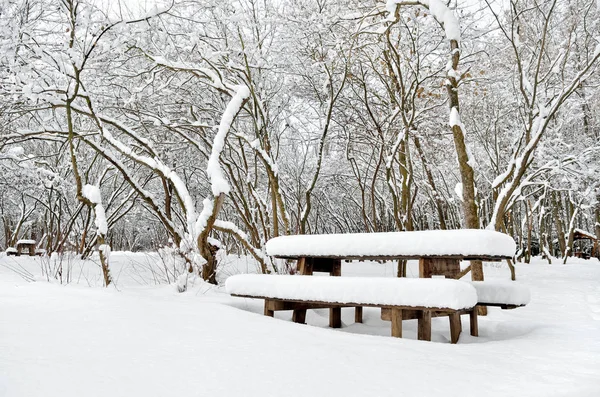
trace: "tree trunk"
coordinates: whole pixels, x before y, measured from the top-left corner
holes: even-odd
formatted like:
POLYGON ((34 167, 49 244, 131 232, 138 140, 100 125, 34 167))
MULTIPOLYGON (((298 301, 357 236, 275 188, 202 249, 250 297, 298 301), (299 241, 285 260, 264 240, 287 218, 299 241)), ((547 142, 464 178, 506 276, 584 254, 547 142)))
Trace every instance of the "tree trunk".
POLYGON ((565 238, 565 234, 563 224, 559 212, 562 208, 561 204, 562 202, 559 197, 559 200, 556 199, 556 193, 552 192, 551 196, 552 202, 552 214, 554 219, 557 235, 558 244, 561 252, 561 257, 565 257, 566 249, 565 238))

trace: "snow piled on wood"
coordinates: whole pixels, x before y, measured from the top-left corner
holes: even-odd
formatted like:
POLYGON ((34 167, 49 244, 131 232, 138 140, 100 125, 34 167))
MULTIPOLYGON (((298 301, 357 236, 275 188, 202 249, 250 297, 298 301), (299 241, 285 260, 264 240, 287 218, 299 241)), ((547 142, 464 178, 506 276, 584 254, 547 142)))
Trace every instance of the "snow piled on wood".
POLYGON ((96 186, 88 184, 87 184, 82 187, 82 195, 92 203, 97 204, 101 203, 101 194, 99 188, 96 186))
POLYGON ((87 184, 82 187, 82 195, 87 199, 93 204, 94 204, 95 222, 97 229, 98 234, 106 235, 108 231, 108 226, 105 211, 102 202, 100 189, 96 186, 87 184))
POLYGON ((472 285, 458 280, 367 277, 312 277, 304 276, 243 274, 229 277, 226 282, 227 292, 231 294, 308 301, 319 301, 346 304, 354 303, 380 305, 422 307, 450 308, 458 310, 475 306, 477 302, 477 294, 472 285))
POLYGON ((458 126, 462 129, 464 129, 462 125, 460 115, 458 111, 457 107, 452 107, 451 111, 450 112, 449 123, 450 127, 458 126))
POLYGON ((477 289, 478 302, 482 303, 497 304, 522 305, 527 305, 531 300, 529 288, 512 281, 492 280, 494 281, 475 281, 470 283, 477 289))
POLYGON ((386 256, 395 257, 450 256, 491 256, 512 257, 516 250, 515 241, 509 236, 499 232, 488 230, 464 229, 462 230, 437 230, 402 232, 313 235, 280 236, 268 241, 266 245, 267 254, 272 256, 291 257, 311 256, 316 257, 371 257, 386 256))
POLYGON ((575 233, 578 233, 582 235, 591 239, 596 240, 597 238, 595 234, 588 232, 582 229, 576 228, 572 231, 575 233))
POLYGON ((211 154, 208 161, 207 170, 207 175, 210 177, 212 192, 215 197, 221 194, 228 194, 230 189, 229 185, 222 172, 219 161, 220 155, 224 147, 226 137, 231 128, 234 118, 240 110, 244 102, 249 97, 250 92, 247 86, 240 85, 235 88, 235 94, 228 104, 223 115, 216 135, 213 142, 211 154))
MULTIPOLYGON (((460 41, 460 27, 459 22, 453 11, 449 8, 440 0, 419 0, 415 3, 421 5, 429 9, 431 13, 438 22, 443 25, 447 39, 452 40, 460 41)), ((387 18, 388 21, 394 21, 396 8, 398 4, 404 3, 404 0, 388 0, 386 4, 386 9, 389 14, 387 18)))

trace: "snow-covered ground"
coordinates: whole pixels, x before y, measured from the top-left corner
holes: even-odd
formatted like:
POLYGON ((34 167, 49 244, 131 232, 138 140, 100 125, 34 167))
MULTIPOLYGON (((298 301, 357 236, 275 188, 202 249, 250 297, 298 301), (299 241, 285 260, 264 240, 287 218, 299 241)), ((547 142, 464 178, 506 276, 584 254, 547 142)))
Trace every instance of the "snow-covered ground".
MULTIPOLYGON (((113 253, 110 260, 117 287, 101 288, 101 276, 97 263, 65 259, 63 269, 70 268, 71 283, 65 286, 41 276, 43 270, 55 266, 48 259, 0 256, 0 396, 261 396, 600 396, 600 263, 596 260, 574 260, 569 265, 548 265, 539 260, 529 265, 517 264, 518 280, 531 288, 531 302, 527 307, 506 311, 491 307, 489 317, 480 317, 479 338, 468 336, 468 320, 463 319, 464 331, 457 346, 449 343, 448 319, 433 319, 432 342, 416 341, 416 321, 404 321, 404 339, 389 338, 390 324, 379 319, 379 310, 365 308, 364 324, 353 324, 353 309, 342 309, 343 329, 328 329, 327 310, 308 311, 307 326, 290 323, 291 313, 277 312, 274 319, 262 316, 262 301, 229 297, 223 290, 198 283, 183 294, 177 293, 175 286, 164 284, 168 273, 156 254, 113 253)), ((342 275, 395 276, 395 264, 343 263, 342 275)), ((251 261, 229 257, 220 277, 256 269, 251 261)), ((485 272, 487 279, 506 279, 510 274, 504 265, 486 263, 485 272)), ((409 263, 409 274, 417 275, 416 263, 409 263)))

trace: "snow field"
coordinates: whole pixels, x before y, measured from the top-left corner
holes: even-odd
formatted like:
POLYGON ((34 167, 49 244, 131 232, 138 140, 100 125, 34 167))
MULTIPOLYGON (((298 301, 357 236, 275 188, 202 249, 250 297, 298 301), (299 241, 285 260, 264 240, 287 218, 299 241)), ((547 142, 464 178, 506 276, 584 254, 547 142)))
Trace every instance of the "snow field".
MULTIPOLYGON (((531 302, 525 307, 512 310, 489 309, 489 316, 479 318, 479 338, 468 335, 468 321, 463 321, 463 332, 457 345, 450 345, 447 318, 433 318, 432 342, 416 341, 416 321, 404 321, 403 339, 389 338, 389 322, 380 320, 377 308, 365 308, 363 324, 353 324, 353 309, 342 309, 343 329, 329 330, 326 310, 308 311, 306 326, 290 322, 291 312, 277 312, 274 319, 262 315, 262 300, 229 297, 222 289, 198 282, 185 293, 178 294, 174 285, 157 284, 163 264, 154 253, 149 255, 115 252, 110 256, 117 288, 88 287, 101 285, 101 272, 95 261, 72 261, 72 283, 64 286, 40 277, 42 257, 0 257, 0 396, 146 396, 187 395, 216 396, 441 396, 599 396, 600 384, 600 262, 576 260, 567 265, 547 265, 539 260, 530 265, 516 264, 518 281, 531 289, 531 302), (27 282, 22 274, 32 274, 36 282, 27 282)), ((394 277, 395 263, 354 262, 341 264, 343 277, 362 276, 394 277)), ((227 257, 219 279, 235 274, 255 271, 255 265, 244 258, 227 257)), ((485 264, 486 281, 507 280, 510 274, 504 264, 485 264)), ((414 277, 418 273, 416 261, 409 262, 408 273, 414 277)))

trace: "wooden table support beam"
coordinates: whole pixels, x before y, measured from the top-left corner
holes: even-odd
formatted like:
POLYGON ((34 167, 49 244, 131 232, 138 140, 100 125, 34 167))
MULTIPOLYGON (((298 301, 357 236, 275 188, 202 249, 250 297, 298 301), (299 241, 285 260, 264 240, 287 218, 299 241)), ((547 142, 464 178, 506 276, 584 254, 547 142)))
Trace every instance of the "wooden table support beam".
POLYGON ((265 298, 264 307, 264 315, 267 316, 274 317, 274 310, 271 309, 270 301, 266 299, 265 298))
MULTIPOLYGON (((297 259, 297 268, 298 272, 302 275, 313 275, 313 258, 308 258, 302 257, 297 259)), ((306 324, 306 315, 307 309, 294 309, 292 317, 293 322, 302 324, 306 324)))
POLYGON ((359 306, 357 307, 355 307, 355 323, 362 323, 363 321, 363 307, 359 306))
POLYGON ((335 308, 330 308, 329 311, 329 327, 334 328, 341 328, 342 324, 341 319, 341 307, 337 307, 335 308))
POLYGON ((418 318, 418 340, 431 341, 431 325, 432 311, 422 311, 418 318))
POLYGON ((401 338, 402 336, 402 309, 394 308, 392 308, 391 313, 392 311, 391 322, 391 332, 393 337, 396 337, 401 338))
POLYGON ((454 312, 449 314, 450 323, 451 343, 455 345, 458 341, 461 331, 462 325, 461 327, 461 322, 460 313, 458 312, 454 312))
POLYGON ((470 335, 473 336, 478 336, 478 306, 475 306, 471 312, 469 313, 470 321, 470 335))

